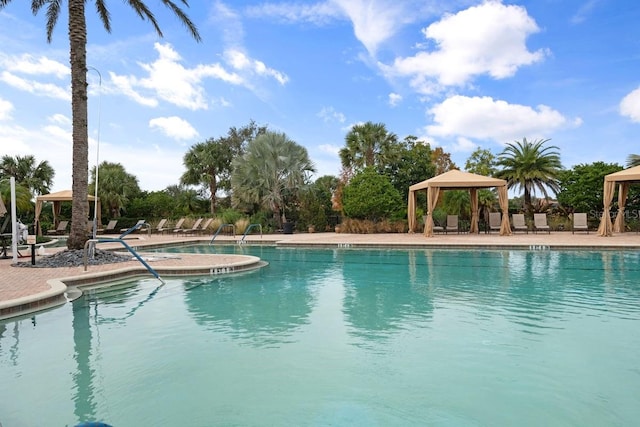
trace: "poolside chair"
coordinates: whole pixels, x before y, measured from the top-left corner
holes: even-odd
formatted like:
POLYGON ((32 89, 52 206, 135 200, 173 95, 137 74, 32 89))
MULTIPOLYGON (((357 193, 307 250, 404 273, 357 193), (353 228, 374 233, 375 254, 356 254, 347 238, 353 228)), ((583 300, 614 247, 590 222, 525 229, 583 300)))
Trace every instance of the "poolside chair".
MULTIPOLYGON (((185 229, 180 229, 177 233, 182 233, 186 235, 193 235, 197 233, 201 223, 202 223, 203 219, 204 218, 198 218, 194 223, 191 228, 185 229)), ((176 232, 175 229, 174 232, 176 232)))
POLYGON ((195 230, 194 230, 196 234, 203 234, 206 232, 213 221, 213 218, 208 218, 208 219, 204 221, 200 227, 195 230))
POLYGON ((576 231, 586 231, 588 235, 589 231, 587 217, 587 213, 573 213, 572 230, 572 234, 576 231))
POLYGON ((499 212, 490 212, 489 215, 489 233, 491 233, 491 231, 498 231, 499 233, 501 226, 501 213, 499 212))
POLYGON ((550 235, 550 228, 548 224, 547 223, 547 215, 543 213, 535 213, 534 216, 534 232, 536 233, 539 231, 547 231, 550 235))
POLYGON ((65 234, 69 221, 65 220, 59 222, 57 227, 55 229, 49 230, 48 229, 47 234, 54 235, 60 235, 65 234))
POLYGON ((97 229, 97 234, 115 233, 116 231, 117 220, 110 220, 106 227, 103 229, 101 228, 97 229))
POLYGON ((179 219, 174 226, 173 231, 174 234, 176 234, 182 231, 183 230, 182 226, 186 219, 187 218, 183 217, 179 219))
POLYGON ((447 220, 445 229, 445 233, 454 232, 455 232, 459 233, 458 222, 458 215, 447 215, 447 220))
POLYGON ((169 219, 164 218, 159 221, 160 222, 156 225, 157 226, 151 229, 152 233, 156 233, 165 234, 163 233, 169 229, 165 227, 165 226, 168 220, 169 219))
MULTIPOLYGON (((143 220, 139 220, 133 227, 130 227, 135 229, 131 232, 140 231, 141 231, 142 227, 146 225, 147 227, 146 226, 147 231, 150 231, 148 227, 148 225, 144 219, 141 219, 143 220)), ((131 228, 122 228, 121 227, 120 232, 123 233, 129 230, 131 228)))
MULTIPOLYGON (((444 228, 443 227, 438 225, 434 219, 433 232, 436 233, 442 233, 444 232, 444 228)), ((426 227, 427 215, 423 215, 423 222, 425 229, 426 227)))
POLYGON ((521 231, 525 231, 528 235, 528 227, 526 223, 524 214, 512 214, 512 223, 514 232, 521 231))

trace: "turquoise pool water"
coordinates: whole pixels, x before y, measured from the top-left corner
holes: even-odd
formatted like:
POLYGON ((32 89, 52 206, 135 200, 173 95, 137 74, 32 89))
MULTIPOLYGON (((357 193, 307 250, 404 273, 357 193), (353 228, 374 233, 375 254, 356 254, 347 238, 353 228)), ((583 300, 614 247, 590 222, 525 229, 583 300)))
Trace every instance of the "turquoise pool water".
POLYGON ((293 249, 247 246, 218 246, 179 249, 190 252, 223 251, 257 255, 271 263, 261 270, 226 277, 171 279, 160 289, 155 279, 140 280, 91 294, 61 308, 17 321, 0 323, 0 423, 3 427, 48 425, 71 426, 81 420, 102 420, 116 426, 581 426, 637 426, 640 413, 640 253, 615 252, 293 249))

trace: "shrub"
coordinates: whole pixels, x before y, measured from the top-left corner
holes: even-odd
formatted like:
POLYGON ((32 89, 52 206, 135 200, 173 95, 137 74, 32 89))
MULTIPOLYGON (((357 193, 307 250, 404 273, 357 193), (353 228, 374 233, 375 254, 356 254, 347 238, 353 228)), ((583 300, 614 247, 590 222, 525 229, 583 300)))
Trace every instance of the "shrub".
POLYGON ((355 219, 365 219, 373 221, 390 218, 397 214, 398 210, 402 209, 404 205, 400 194, 391 184, 388 177, 379 174, 372 168, 365 168, 364 170, 353 177, 349 183, 344 187, 342 201, 343 205, 343 209, 346 216, 355 219))

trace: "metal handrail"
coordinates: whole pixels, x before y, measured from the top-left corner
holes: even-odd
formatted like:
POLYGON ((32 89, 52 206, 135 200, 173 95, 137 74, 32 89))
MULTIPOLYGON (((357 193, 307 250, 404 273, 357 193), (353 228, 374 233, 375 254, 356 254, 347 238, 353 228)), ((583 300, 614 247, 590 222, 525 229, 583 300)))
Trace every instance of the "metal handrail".
POLYGON ((209 244, 211 245, 215 239, 219 234, 224 227, 228 227, 231 226, 233 230, 233 237, 235 238, 236 233, 235 230, 235 225, 233 224, 221 224, 216 232, 212 237, 209 244))
POLYGON ((249 232, 254 226, 258 226, 260 228, 260 232, 261 240, 263 236, 262 233, 262 227, 260 223, 256 223, 254 224, 250 224, 245 231, 245 232, 239 242, 244 242, 245 237, 246 237, 249 232))
POLYGON ((139 261, 143 264, 148 271, 164 285, 165 282, 159 275, 144 259, 140 257, 138 253, 123 240, 122 241, 122 237, 132 230, 131 229, 126 232, 122 234, 120 238, 106 238, 90 239, 85 242, 84 249, 83 257, 84 271, 87 271, 88 261, 88 248, 90 244, 94 244, 94 248, 96 243, 111 242, 116 242, 120 243, 139 261))

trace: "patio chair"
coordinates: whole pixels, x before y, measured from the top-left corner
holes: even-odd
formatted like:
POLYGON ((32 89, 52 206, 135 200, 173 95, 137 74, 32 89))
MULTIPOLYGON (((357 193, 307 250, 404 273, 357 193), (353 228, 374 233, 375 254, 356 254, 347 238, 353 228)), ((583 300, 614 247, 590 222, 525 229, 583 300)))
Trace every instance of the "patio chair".
POLYGON ((110 220, 106 227, 97 229, 97 234, 115 233, 116 231, 117 220, 110 220))
MULTIPOLYGON (((177 233, 183 233, 186 235, 193 235, 197 233, 198 233, 198 229, 203 220, 203 218, 198 218, 194 223, 191 228, 184 229, 180 229, 177 233)), ((176 232, 175 229, 174 232, 176 232)))
POLYGON ((49 230, 48 229, 47 234, 54 235, 61 235, 65 233, 68 225, 69 221, 65 220, 59 222, 57 227, 54 229, 49 230))
POLYGON ((459 233, 458 222, 458 215, 447 215, 447 220, 445 229, 445 233, 454 232, 454 231, 458 233, 459 233))
POLYGON ((576 231, 586 231, 588 235, 589 231, 587 219, 587 214, 585 213, 573 213, 572 230, 572 234, 576 231))
POLYGON ((501 226, 501 213, 499 212, 490 212, 489 215, 489 233, 491 233, 491 231, 498 231, 499 233, 501 226))
MULTIPOLYGON (((442 233, 444 232, 444 228, 443 227, 438 225, 434 219, 433 232, 436 233, 442 233)), ((423 215, 423 222, 424 226, 423 231, 424 233, 424 228, 426 228, 427 216, 428 215, 423 215)))
POLYGON ((203 234, 206 232, 213 221, 213 218, 208 218, 208 219, 204 221, 200 227, 195 230, 195 233, 198 234, 203 234))
POLYGON ((524 214, 512 214, 512 223, 514 232, 521 231, 525 231, 528 235, 528 227, 526 223, 524 214))
POLYGON ((534 216, 534 232, 536 233, 539 231, 547 231, 550 235, 550 228, 548 224, 547 223, 547 215, 543 213, 535 213, 534 216))
POLYGON ((163 233, 169 229, 165 227, 165 226, 168 220, 169 219, 164 218, 159 221, 159 223, 155 226, 157 227, 152 228, 152 233, 156 233, 165 234, 163 233))
POLYGON ((183 230, 182 226, 186 219, 187 218, 183 217, 179 219, 174 226, 173 231, 174 234, 176 234, 182 231, 183 230))

